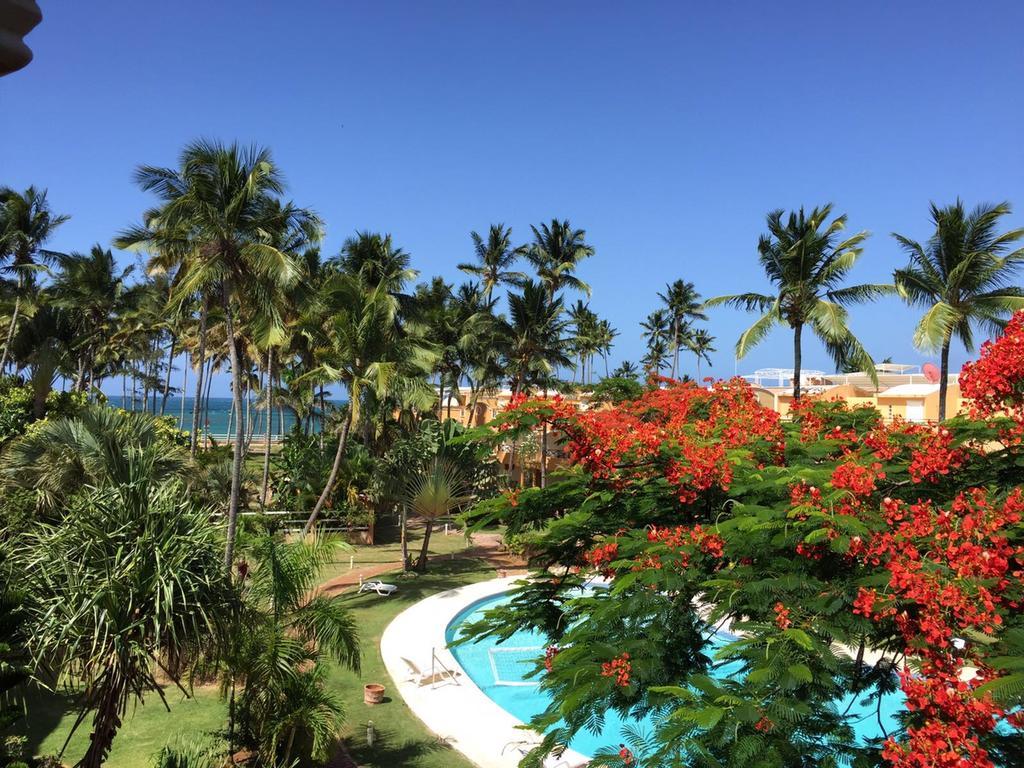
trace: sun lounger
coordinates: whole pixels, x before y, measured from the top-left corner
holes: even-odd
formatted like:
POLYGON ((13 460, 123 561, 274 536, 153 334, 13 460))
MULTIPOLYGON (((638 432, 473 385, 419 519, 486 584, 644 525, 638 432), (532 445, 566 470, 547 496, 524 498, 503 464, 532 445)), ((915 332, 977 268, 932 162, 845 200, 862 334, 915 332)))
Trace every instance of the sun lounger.
POLYGON ((399 588, 395 585, 383 583, 379 580, 371 580, 362 583, 359 588, 358 592, 360 593, 372 591, 381 596, 388 596, 396 592, 399 588))
POLYGON ((406 666, 409 675, 405 680, 414 682, 420 687, 433 684, 438 682, 447 681, 457 682, 456 677, 458 673, 443 667, 439 670, 432 672, 424 672, 412 661, 402 656, 402 660, 406 666))

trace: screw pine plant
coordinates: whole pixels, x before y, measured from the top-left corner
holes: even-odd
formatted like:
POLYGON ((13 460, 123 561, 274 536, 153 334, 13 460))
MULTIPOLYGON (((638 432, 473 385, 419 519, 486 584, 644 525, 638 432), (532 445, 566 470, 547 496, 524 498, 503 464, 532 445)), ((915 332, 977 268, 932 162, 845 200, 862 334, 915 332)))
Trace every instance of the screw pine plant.
MULTIPOLYGON (((520 628, 542 630, 558 650, 537 661, 553 703, 534 723, 547 738, 522 764, 531 767, 580 729, 600 727, 608 711, 653 724, 648 744, 628 757, 637 766, 892 766, 896 768, 983 768, 1024 764, 1024 524, 1024 313, 963 372, 962 386, 974 409, 937 426, 883 421, 876 410, 808 398, 784 422, 740 380, 717 382, 709 390, 674 382, 605 410, 579 412, 561 401, 517 398, 495 422, 497 436, 547 425, 563 433, 573 468, 556 483, 479 503, 468 516, 475 527, 503 519, 510 533, 528 540, 536 576, 471 630, 506 638, 520 628), (609 579, 609 589, 581 590, 596 572, 609 579), (896 719, 883 717, 883 702, 904 702, 896 719)), ((608 744, 606 763, 616 766, 616 744, 608 744)))

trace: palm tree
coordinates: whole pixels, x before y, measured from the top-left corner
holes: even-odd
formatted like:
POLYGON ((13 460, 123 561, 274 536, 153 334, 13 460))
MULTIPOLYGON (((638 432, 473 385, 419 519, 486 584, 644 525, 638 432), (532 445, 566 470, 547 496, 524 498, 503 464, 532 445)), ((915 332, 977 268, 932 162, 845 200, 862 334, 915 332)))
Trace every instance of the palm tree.
POLYGON ((599 325, 599 320, 596 314, 589 309, 589 305, 578 299, 567 311, 572 328, 572 335, 569 343, 574 355, 578 357, 580 370, 580 384, 586 384, 588 380, 588 364, 592 364, 592 356, 599 351, 598 335, 599 325))
POLYGON ((534 268, 539 279, 547 289, 549 301, 553 301, 557 293, 564 288, 580 291, 590 296, 590 287, 574 274, 583 259, 594 255, 595 249, 585 242, 586 232, 581 229, 573 229, 568 220, 560 220, 553 219, 550 224, 541 224, 539 229, 535 226, 530 226, 535 239, 532 243, 522 246, 519 250, 534 268))
POLYGON ((113 332, 113 324, 123 317, 126 296, 129 289, 127 281, 133 270, 131 266, 119 270, 110 250, 105 250, 97 243, 88 254, 73 253, 56 255, 58 269, 51 287, 54 305, 69 311, 78 337, 77 343, 79 360, 75 386, 82 392, 94 381, 97 363, 113 332))
MULTIPOLYGON (((294 255, 279 248, 283 232, 299 232, 308 243, 321 240, 323 227, 318 217, 310 211, 278 202, 285 185, 267 149, 200 140, 185 147, 177 169, 141 166, 134 175, 139 186, 158 195, 161 206, 146 217, 146 226, 125 231, 116 241, 119 247, 152 248, 159 259, 178 261, 182 275, 174 293, 180 302, 198 294, 222 306, 230 367, 234 413, 241 424, 243 371, 239 351, 237 320, 241 306, 260 306, 274 324, 280 324, 272 299, 299 279, 302 271, 294 255)), ((224 561, 228 568, 232 561, 239 508, 244 432, 238 427, 233 435, 232 488, 227 517, 228 527, 224 561)))
MULTIPOLYGON (((507 364, 513 393, 524 393, 540 386, 545 392, 557 383, 553 375, 558 367, 572 364, 566 352, 568 342, 562 337, 567 324, 563 316, 563 303, 561 297, 551 298, 548 290, 541 284, 528 279, 522 284, 521 293, 509 295, 510 322, 508 332, 507 364)), ((543 422, 540 453, 541 486, 546 486, 547 423, 543 422)), ((510 455, 510 473, 515 455, 510 455)))
POLYGON ((415 569, 422 572, 426 570, 430 540, 434 522, 439 519, 450 515, 470 502, 472 498, 468 481, 458 465, 442 457, 435 457, 409 477, 403 500, 408 507, 425 521, 424 537, 420 554, 415 569))
POLYGON ((223 670, 222 690, 228 697, 232 747, 236 720, 241 723, 244 739, 256 748, 262 765, 291 765, 297 735, 305 738, 311 746, 314 760, 325 761, 336 736, 342 713, 341 701, 327 687, 325 659, 330 659, 358 672, 360 665, 358 634, 354 618, 337 597, 317 591, 323 569, 334 560, 335 544, 312 537, 288 543, 276 533, 261 533, 245 548, 239 568, 241 607, 223 670), (241 684, 241 694, 236 706, 235 690, 241 684))
POLYGON ((697 369, 697 379, 698 383, 702 383, 701 371, 700 367, 702 358, 711 366, 711 360, 709 354, 716 351, 713 345, 715 338, 705 329, 698 329, 688 334, 684 341, 688 349, 695 354, 697 369))
POLYGON ((230 610, 229 586, 220 563, 220 535, 207 510, 197 507, 178 483, 154 483, 150 477, 153 455, 134 453, 130 456, 132 482, 91 489, 76 498, 59 524, 38 526, 27 535, 26 574, 33 599, 29 607, 33 629, 31 646, 38 669, 49 672, 56 680, 67 678, 83 681, 82 710, 75 729, 91 710, 93 717, 88 749, 78 765, 88 768, 99 768, 105 761, 130 701, 141 702, 147 692, 155 694, 167 705, 159 675, 180 685, 181 672, 224 637, 222 622, 230 610))
POLYGON ((608 320, 603 319, 598 322, 596 330, 595 338, 597 350, 601 355, 604 361, 605 377, 609 377, 608 362, 608 357, 614 344, 615 337, 619 335, 618 331, 612 326, 608 320))
POLYGON ((56 256, 55 252, 44 249, 43 245, 51 238, 58 227, 70 218, 65 215, 53 215, 48 203, 46 190, 40 191, 31 186, 22 193, 7 187, 0 188, 0 262, 7 260, 4 270, 16 276, 15 298, 3 350, 0 354, 0 373, 5 369, 9 355, 9 348, 16 330, 26 285, 34 283, 34 273, 56 256))
POLYGON ((339 255, 333 262, 337 267, 353 275, 360 274, 368 285, 383 284, 385 290, 401 300, 408 299, 402 293, 407 283, 416 278, 419 273, 410 267, 410 255, 402 249, 394 247, 391 235, 366 232, 357 232, 355 237, 346 239, 339 255))
POLYGON ((648 353, 641 361, 649 375, 660 375, 668 351, 669 329, 670 322, 666 309, 657 309, 650 313, 645 321, 641 322, 642 335, 647 341, 648 353))
POLYGON ((760 318, 740 337, 736 345, 736 356, 741 358, 768 335, 775 326, 784 324, 792 329, 794 342, 794 400, 801 396, 802 332, 807 325, 822 342, 837 365, 845 361, 854 361, 875 378, 874 365, 870 356, 849 328, 846 306, 873 300, 895 290, 891 285, 866 284, 842 287, 846 276, 860 258, 868 233, 864 230, 840 242, 839 235, 845 228, 847 218, 844 214, 828 222, 833 205, 827 204, 806 214, 803 208, 784 219, 784 210, 774 210, 767 215, 768 233, 761 236, 758 245, 759 260, 769 280, 775 287, 775 294, 748 293, 716 297, 705 302, 707 307, 725 304, 762 313, 760 318))
POLYGON ((478 278, 483 288, 484 300, 490 302, 494 289, 503 285, 517 286, 527 277, 524 273, 511 270, 521 253, 511 245, 511 229, 500 224, 490 226, 486 241, 475 231, 471 232, 475 255, 477 260, 476 264, 460 263, 457 268, 478 278))
POLYGON ((637 379, 639 375, 640 371, 632 361, 624 360, 611 374, 611 378, 618 378, 637 379))
POLYGON ((681 280, 677 280, 670 284, 666 284, 666 292, 657 294, 665 305, 671 325, 671 347, 673 351, 673 359, 670 377, 675 378, 678 372, 679 364, 679 352, 684 343, 687 327, 692 320, 707 320, 706 316, 701 310, 700 294, 696 291, 693 283, 681 280))
POLYGON ((319 381, 340 381, 347 391, 348 403, 342 419, 337 449, 328 479, 304 527, 304 534, 311 532, 334 487, 353 425, 358 423, 364 392, 370 390, 382 395, 394 386, 403 369, 415 366, 427 371, 434 362, 425 348, 411 339, 405 337, 397 321, 398 303, 388 290, 390 281, 385 279, 374 285, 368 285, 365 280, 366 270, 357 274, 338 272, 325 281, 320 301, 324 309, 323 326, 308 330, 317 337, 316 356, 320 365, 307 375, 319 381))
POLYGON ((1017 283, 1017 271, 1024 259, 1024 249, 1009 250, 1010 246, 1024 237, 1024 227, 998 234, 997 228, 1002 217, 1010 214, 1009 203, 980 205, 968 213, 958 199, 955 204, 941 208, 931 203, 930 214, 934 232, 924 245, 898 234, 893 235, 911 260, 907 267, 895 271, 894 280, 900 296, 909 304, 928 309, 915 329, 914 342, 919 349, 940 351, 939 420, 945 419, 950 345, 954 336, 958 337, 969 352, 973 350, 972 325, 981 325, 993 334, 1005 327, 1008 314, 1024 308, 1024 293, 1017 283))

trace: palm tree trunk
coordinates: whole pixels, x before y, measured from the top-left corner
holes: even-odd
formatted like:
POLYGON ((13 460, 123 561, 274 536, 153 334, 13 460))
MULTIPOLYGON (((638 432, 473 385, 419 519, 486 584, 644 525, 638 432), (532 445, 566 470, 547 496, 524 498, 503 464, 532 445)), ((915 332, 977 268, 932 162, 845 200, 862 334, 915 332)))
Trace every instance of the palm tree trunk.
POLYGON ((951 334, 945 337, 941 351, 940 364, 939 398, 938 413, 938 419, 941 423, 946 417, 946 403, 948 387, 948 378, 949 356, 951 341, 951 334))
POLYGON ((427 571, 427 563, 429 546, 433 525, 433 520, 427 518, 424 534, 423 542, 420 554, 416 566, 416 570, 421 573, 427 571))
POLYGON ((105 763, 115 737, 121 724, 120 710, 125 697, 125 683, 108 683, 109 687, 103 688, 94 714, 88 749, 78 765, 82 768, 99 768, 105 763))
POLYGON ((438 412, 438 416, 439 422, 442 418, 444 402, 444 385, 443 374, 439 374, 439 395, 438 412))
POLYGON ((671 368, 670 378, 675 379, 677 374, 679 352, 678 325, 678 321, 674 318, 672 327, 673 339, 673 360, 671 368))
POLYGON ((697 382, 699 387, 702 383, 701 372, 701 358, 699 354, 696 356, 697 382))
POLYGON ((175 337, 172 333, 168 350, 167 367, 162 395, 162 399, 159 413, 161 417, 165 414, 167 402, 169 397, 171 376, 173 369, 174 350, 176 341, 175 337))
POLYGON ((200 310, 198 336, 199 336, 197 376, 194 397, 192 419, 192 427, 190 439, 190 454, 193 458, 196 452, 200 425, 200 417, 203 400, 203 382, 205 361, 206 339, 206 329, 209 298, 204 296, 200 310))
POLYGON ((260 505, 261 511, 265 509, 269 480, 271 444, 271 432, 270 427, 273 411, 273 347, 268 347, 267 359, 266 420, 263 465, 263 471, 260 498, 260 505))
POLYGON ((353 392, 350 396, 347 413, 343 425, 331 471, 324 489, 317 501, 303 529, 303 536, 308 535, 312 530, 319 514, 326 503, 337 477, 347 445, 349 434, 353 420, 353 402, 358 393, 353 392))
POLYGON ((203 448, 208 447, 210 436, 210 400, 212 392, 212 379, 214 371, 214 361, 212 358, 207 361, 206 372, 206 377, 203 402, 203 448))
POLYGON ((24 275, 19 271, 17 286, 17 293, 13 310, 7 333, 3 351, 0 355, 0 372, 1 374, 4 370, 8 361, 10 347, 13 341, 20 310, 21 296, 24 286, 24 275))
MULTIPOLYGON (((230 571, 232 564, 240 500, 243 440, 244 435, 240 423, 235 431, 232 458, 231 487, 228 514, 227 540, 225 551, 225 568, 230 571)), ((231 372, 231 386, 234 408, 240 421, 242 417, 241 378, 240 364, 237 345, 234 336, 234 326, 230 302, 231 288, 230 281, 225 281, 223 288, 222 299, 225 316, 226 335, 230 358, 231 372)))
MULTIPOLYGON (((326 407, 325 392, 322 383, 319 387, 320 413, 320 429, 318 437, 320 454, 323 454, 324 442, 324 435, 326 427, 326 407)), ((281 427, 283 432, 283 424, 282 422, 281 427)))
POLYGON ((480 392, 479 388, 473 388, 470 398, 469 405, 469 414, 467 418, 466 425, 467 427, 471 427, 475 418, 478 401, 480 392))
POLYGON ((794 400, 797 401, 801 398, 801 376, 802 354, 801 343, 802 327, 802 323, 797 323, 794 327, 794 377, 793 381, 794 387, 794 400))
POLYGON ((409 571, 409 566, 408 544, 407 535, 407 518, 408 514, 407 505, 403 503, 401 507, 400 520, 400 537, 403 571, 409 571))
POLYGON ((184 427, 185 409, 185 394, 187 390, 189 363, 188 355, 186 350, 186 358, 183 365, 183 374, 182 387, 180 393, 180 398, 179 429, 184 427))

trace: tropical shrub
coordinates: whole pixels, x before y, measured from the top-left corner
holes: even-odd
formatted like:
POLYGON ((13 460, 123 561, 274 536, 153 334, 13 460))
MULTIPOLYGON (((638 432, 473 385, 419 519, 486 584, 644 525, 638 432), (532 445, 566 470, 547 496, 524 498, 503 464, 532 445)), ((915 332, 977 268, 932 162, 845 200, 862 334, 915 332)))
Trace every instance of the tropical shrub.
MULTIPOLYGON (((25 432, 30 424, 37 420, 34 410, 35 395, 31 383, 24 383, 19 379, 10 376, 0 377, 0 446, 25 432)), ((85 392, 58 392, 52 389, 46 397, 43 407, 46 418, 57 418, 76 415, 88 402, 85 392)))
POLYGON ((534 400, 517 403, 497 419, 497 437, 545 422, 565 435, 575 469, 546 489, 526 489, 478 504, 469 517, 476 528, 503 518, 512 537, 530 532, 536 579, 518 588, 511 602, 473 628, 505 639, 520 627, 542 630, 551 638, 542 685, 554 701, 535 722, 548 736, 523 764, 531 766, 580 729, 599 726, 609 709, 628 717, 653 716, 653 732, 601 757, 611 766, 891 766, 901 768, 1014 766, 1024 764, 1024 485, 1024 313, 961 376, 962 393, 974 401, 974 413, 934 426, 902 422, 884 423, 876 411, 803 400, 789 422, 761 406, 743 380, 720 381, 707 390, 690 385, 670 385, 608 410, 579 412, 560 402, 534 400), (849 695, 873 709, 899 689, 906 703, 898 725, 874 740, 858 740, 849 695), (608 590, 579 591, 597 573, 609 579, 608 590), (728 626, 736 636, 715 648, 710 640, 720 626, 728 626))
POLYGON ((288 543, 278 533, 263 531, 239 543, 242 557, 235 565, 236 586, 241 598, 241 609, 222 663, 222 692, 228 697, 231 719, 229 730, 233 748, 236 739, 256 752, 259 766, 291 765, 293 758, 310 757, 320 762, 327 758, 343 716, 342 704, 326 685, 328 659, 358 670, 360 659, 357 630, 353 618, 336 597, 316 592, 322 568, 331 561, 336 545, 312 536, 288 543))
POLYGON ((184 476, 188 457, 184 450, 168 440, 159 420, 147 414, 129 412, 97 405, 89 405, 80 409, 76 415, 40 420, 30 425, 21 436, 5 448, 3 465, 0 469, 0 478, 7 487, 33 493, 39 510, 52 515, 83 487, 126 482, 134 468, 131 456, 145 452, 151 456, 151 480, 160 481, 184 476))
POLYGON ((89 746, 79 765, 94 768, 105 761, 129 703, 142 701, 148 692, 166 702, 159 674, 177 683, 193 661, 216 649, 226 618, 231 615, 231 593, 222 562, 222 537, 206 509, 192 503, 179 482, 155 482, 154 456, 143 453, 131 453, 125 480, 76 494, 58 525, 39 524, 24 536, 22 553, 27 594, 32 595, 26 606, 31 633, 29 641, 37 676, 53 685, 66 683, 82 689, 80 723, 92 712, 89 746))

